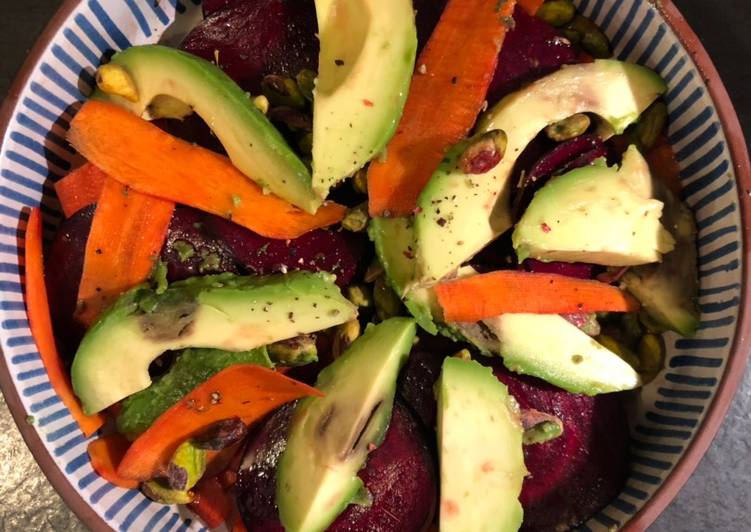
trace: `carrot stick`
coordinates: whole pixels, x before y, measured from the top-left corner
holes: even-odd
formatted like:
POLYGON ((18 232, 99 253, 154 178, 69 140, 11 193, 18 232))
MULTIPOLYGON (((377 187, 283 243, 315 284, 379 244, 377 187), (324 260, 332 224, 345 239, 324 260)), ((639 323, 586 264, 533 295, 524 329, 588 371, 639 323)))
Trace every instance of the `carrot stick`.
POLYGON ((171 136, 152 124, 113 104, 90 100, 83 105, 71 123, 68 139, 77 150, 109 175, 135 190, 189 206, 227 218, 238 224, 267 237, 281 239, 295 238, 309 231, 339 222, 345 214, 345 207, 333 203, 322 206, 314 216, 273 195, 267 194, 232 165, 228 158, 171 136))
POLYGON ((540 7, 544 2, 544 0, 517 0, 518 5, 524 9, 530 15, 534 16, 540 7))
POLYGON ((193 490, 195 494, 195 499, 188 506, 189 509, 198 515, 201 519, 209 528, 213 529, 218 527, 226 521, 232 513, 234 504, 232 497, 227 491, 217 476, 212 477, 204 477, 193 490))
POLYGON ((80 209, 97 202, 106 181, 107 175, 95 166, 88 162, 79 168, 70 172, 67 176, 55 183, 54 187, 60 202, 64 214, 66 218, 71 216, 80 209))
POLYGON ((53 333, 43 269, 42 234, 41 214, 38 208, 31 209, 25 236, 25 274, 26 286, 25 297, 29 325, 43 364, 47 372, 50 383, 62 402, 66 406, 86 437, 90 436, 102 426, 105 418, 101 415, 85 415, 72 389, 68 373, 58 353, 53 333))
POLYGON ((161 468, 165 467, 176 449, 182 442, 216 422, 233 417, 239 417, 247 424, 254 422, 284 403, 306 396, 322 394, 315 389, 271 370, 250 364, 238 364, 227 368, 213 376, 197 387, 179 402, 164 413, 142 434, 135 440, 118 468, 118 474, 122 477, 144 481, 153 477, 161 468))
POLYGON ((89 443, 87 450, 90 458, 93 469, 103 478, 113 484, 120 487, 130 489, 138 488, 139 482, 135 480, 123 478, 117 475, 117 468, 123 457, 125 455, 130 444, 126 438, 118 433, 114 433, 109 435, 101 437, 89 443))
POLYGON ((174 203, 129 189, 115 179, 108 179, 100 196, 93 218, 84 258, 83 270, 78 293, 78 309, 76 317, 87 326, 95 321, 103 310, 110 306, 119 295, 148 278, 165 239, 174 208, 174 203))
POLYGON ((682 187, 680 176, 680 167, 675 157, 674 151, 667 138, 663 134, 658 140, 654 147, 647 153, 646 158, 653 175, 660 179, 673 194, 679 197, 681 193, 682 187))
POLYGON ((419 194, 437 167, 449 146, 453 145, 468 133, 483 105, 487 89, 495 71, 498 56, 516 0, 449 0, 438 24, 416 62, 418 70, 413 76, 409 94, 402 117, 396 132, 387 147, 384 161, 372 161, 368 173, 369 211, 372 216, 386 215, 403 216, 412 214, 419 194))
POLYGON ((473 322, 506 313, 523 313, 554 314, 607 311, 620 312, 633 312, 639 309, 638 303, 630 296, 616 287, 601 282, 574 278, 556 274, 533 273, 507 270, 502 270, 441 283, 434 287, 446 321, 473 322))

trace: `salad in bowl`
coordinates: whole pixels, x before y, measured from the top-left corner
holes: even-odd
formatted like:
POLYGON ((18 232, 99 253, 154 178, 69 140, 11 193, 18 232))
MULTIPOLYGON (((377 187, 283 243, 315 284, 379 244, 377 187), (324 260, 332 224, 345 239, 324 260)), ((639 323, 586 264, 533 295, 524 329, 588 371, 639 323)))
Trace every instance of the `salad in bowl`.
POLYGON ((205 0, 203 20, 173 46, 153 44, 129 46, 102 61, 91 80, 96 89, 74 114, 66 138, 81 164, 53 185, 65 218, 44 250, 41 211, 32 208, 25 236, 26 307, 33 337, 55 391, 88 438, 88 456, 97 475, 122 488, 138 490, 155 503, 185 505, 206 527, 254 530, 569 530, 585 522, 622 493, 629 471, 629 437, 641 388, 660 376, 665 364, 665 332, 689 339, 700 329, 696 219, 683 200, 678 164, 668 135, 667 81, 646 66, 614 59, 605 32, 567 0, 331 1, 205 0))

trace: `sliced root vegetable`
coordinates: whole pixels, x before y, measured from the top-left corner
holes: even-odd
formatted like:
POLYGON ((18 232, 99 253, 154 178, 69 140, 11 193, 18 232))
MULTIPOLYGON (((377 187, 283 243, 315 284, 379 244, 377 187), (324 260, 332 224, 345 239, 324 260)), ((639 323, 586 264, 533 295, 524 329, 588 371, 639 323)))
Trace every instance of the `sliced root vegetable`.
POLYGON ((69 173, 66 177, 55 183, 54 187, 58 197, 64 214, 67 219, 81 209, 97 202, 107 179, 107 175, 97 167, 88 162, 79 168, 69 173))
POLYGON ((315 389, 273 371, 255 365, 239 364, 223 370, 200 385, 158 418, 151 427, 134 441, 117 470, 119 476, 126 478, 144 481, 154 477, 156 473, 166 466, 175 450, 182 442, 218 421, 238 416, 247 424, 254 422, 284 403, 306 396, 323 395, 315 389))
POLYGON ((450 0, 428 42, 416 62, 417 70, 413 77, 405 109, 395 135, 387 146, 382 161, 372 161, 368 175, 369 209, 372 216, 390 215, 403 216, 412 214, 419 194, 442 159, 447 148, 463 138, 473 125, 486 97, 486 92, 495 71, 499 51, 511 21, 515 0, 450 0), (473 28, 470 33, 464 28, 473 28))
POLYGON ((53 332, 43 268, 42 235, 41 215, 39 209, 35 208, 31 212, 28 222, 24 244, 25 248, 26 307, 31 331, 47 373, 50 383, 62 402, 66 406, 86 437, 90 436, 102 426, 105 418, 101 415, 85 415, 72 389, 68 372, 58 352, 53 332))
POLYGON ((78 305, 76 317, 82 323, 89 325, 124 292, 148 278, 165 240, 174 208, 173 202, 140 193, 113 179, 108 179, 104 186, 95 211, 86 247, 82 275, 78 292, 78 305))
POLYGON ((507 313, 557 314, 579 312, 633 312, 639 309, 638 302, 619 288, 595 281, 574 278, 561 275, 503 270, 442 283, 436 286, 435 290, 446 320, 450 322, 473 322, 507 313))
POLYGON ((235 503, 232 496, 228 493, 225 487, 217 476, 202 479, 194 489, 195 498, 187 507, 192 511, 211 529, 217 528, 228 520, 233 513, 235 503))
POLYGON ((544 2, 544 0, 517 0, 518 5, 524 9, 527 13, 531 15, 535 15, 538 10, 544 2))
POLYGON ((114 433, 109 435, 101 437, 89 443, 87 450, 93 468, 97 474, 109 482, 119 487, 130 489, 136 489, 140 483, 136 480, 128 479, 121 477, 117 474, 117 468, 122 459, 125 455, 130 445, 127 439, 118 433, 114 433))
POLYGON ((83 105, 72 122, 68 136, 70 143, 83 155, 114 178, 135 190, 221 216, 264 236, 280 239, 292 239, 315 229, 341 222, 346 210, 343 206, 332 203, 321 206, 315 215, 309 214, 274 195, 268 194, 234 167, 228 158, 173 137, 152 124, 113 104, 95 101, 90 101, 83 105))
POLYGON ((674 195, 680 197, 682 188, 680 177, 680 167, 676 159, 674 151, 667 138, 664 136, 659 137, 657 143, 646 155, 646 159, 654 176, 661 180, 674 195))

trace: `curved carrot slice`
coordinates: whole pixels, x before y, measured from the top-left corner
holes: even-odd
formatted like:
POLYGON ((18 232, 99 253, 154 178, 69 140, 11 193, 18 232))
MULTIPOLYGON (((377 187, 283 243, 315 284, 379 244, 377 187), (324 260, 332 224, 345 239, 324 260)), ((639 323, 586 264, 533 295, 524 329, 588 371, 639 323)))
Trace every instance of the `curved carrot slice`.
POLYGON ((101 437, 89 443, 87 449, 93 469, 103 478, 114 485, 124 488, 130 489, 134 489, 139 486, 139 482, 135 480, 122 478, 117 473, 117 468, 130 445, 126 438, 118 433, 114 433, 109 435, 101 437))
POLYGON ((524 9, 530 15, 534 16, 540 7, 544 2, 544 0, 517 0, 518 5, 524 9))
POLYGON ((97 202, 107 179, 107 175, 98 168, 90 163, 86 163, 63 178, 54 184, 54 187, 61 205, 65 217, 69 217, 82 208, 97 202))
POLYGON ((640 308, 637 301, 618 288, 598 281, 578 279, 561 275, 502 270, 446 282, 436 286, 435 290, 446 321, 473 322, 507 313, 525 313, 554 314, 607 311, 618 312, 634 312, 640 308))
POLYGON ((113 179, 107 179, 97 204, 86 246, 81 280, 79 285, 77 319, 88 326, 125 291, 148 279, 166 237, 174 207, 174 203, 132 190, 113 179))
POLYGON ((77 399, 74 395, 67 370, 58 353, 53 333, 43 269, 42 232, 41 215, 38 207, 31 210, 25 235, 25 272, 26 288, 25 292, 26 306, 31 332, 53 388, 63 403, 68 409, 87 438, 102 426, 105 418, 101 415, 85 415, 77 399))
POLYGON ((117 470, 120 477, 144 481, 154 477, 159 470, 167 465, 176 448, 184 441, 217 421, 239 416, 246 424, 254 422, 281 405, 304 396, 323 395, 318 390, 271 370, 250 364, 240 364, 229 367, 213 376, 196 388, 158 418, 151 427, 134 441, 117 470))
POLYGON ((413 76, 405 108, 396 132, 387 147, 384 161, 372 161, 368 173, 369 209, 371 216, 391 215, 404 217, 413 213, 419 194, 437 167, 448 148, 464 137, 473 125, 483 106, 488 86, 494 74, 500 49, 509 25, 516 0, 449 0, 437 26, 416 62, 418 70, 413 76))
POLYGON ((137 191, 186 205, 227 218, 238 224, 267 237, 281 239, 292 239, 310 231, 339 222, 345 214, 345 207, 332 203, 322 206, 314 216, 275 196, 266 193, 232 165, 228 158, 174 137, 148 122, 113 104, 91 100, 83 105, 71 123, 68 138, 71 144, 90 161, 115 179, 137 191))

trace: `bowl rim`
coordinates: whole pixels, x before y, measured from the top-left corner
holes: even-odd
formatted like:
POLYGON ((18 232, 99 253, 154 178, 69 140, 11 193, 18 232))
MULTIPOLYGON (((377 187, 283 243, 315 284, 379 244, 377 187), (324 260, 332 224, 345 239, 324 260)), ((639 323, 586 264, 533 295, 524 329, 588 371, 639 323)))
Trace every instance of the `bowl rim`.
MULTIPOLYGON (((640 510, 625 525, 623 530, 637 532, 644 530, 659 516, 675 497, 698 465, 716 435, 741 381, 751 353, 751 313, 746 313, 746 305, 751 299, 751 286, 746 277, 751 262, 751 162, 740 122, 721 77, 699 39, 672 0, 650 1, 654 4, 685 49, 689 53, 702 76, 718 114, 727 140, 738 186, 742 231, 743 253, 741 298, 736 332, 724 372, 708 411, 691 442, 670 474, 640 510)), ((46 477, 68 506, 85 525, 93 530, 113 530, 68 480, 47 451, 38 432, 26 420, 26 414, 19 394, 13 383, 6 359, 0 347, 0 387, 16 424, 27 446, 46 477)), ((28 54, 0 108, 0 146, 17 105, 20 94, 38 61, 66 19, 84 0, 65 0, 43 30, 28 54)))

